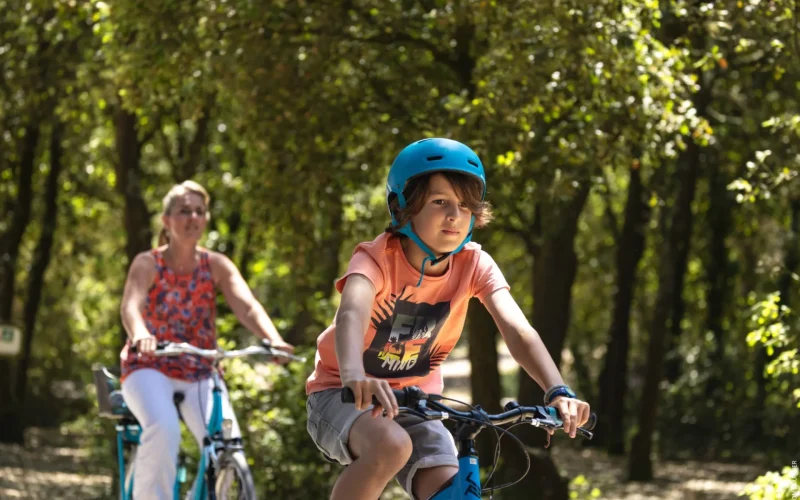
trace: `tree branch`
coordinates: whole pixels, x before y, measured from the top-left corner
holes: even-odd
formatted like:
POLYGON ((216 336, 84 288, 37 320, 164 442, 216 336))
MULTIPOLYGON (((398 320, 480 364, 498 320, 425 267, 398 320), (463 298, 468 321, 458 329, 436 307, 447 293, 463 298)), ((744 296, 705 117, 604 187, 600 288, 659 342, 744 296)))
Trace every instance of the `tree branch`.
POLYGON ((211 111, 215 102, 216 94, 212 93, 207 98, 202 110, 202 116, 196 121, 196 130, 195 135, 188 147, 187 154, 184 163, 183 173, 189 178, 193 177, 197 170, 203 148, 207 144, 208 132, 211 116, 211 111))
POLYGON ((178 171, 178 161, 175 156, 172 152, 170 142, 161 128, 156 129, 159 131, 160 142, 162 153, 169 164, 173 173, 173 179, 178 171))
POLYGON ((605 206, 604 213, 609 223, 612 236, 617 244, 619 244, 621 236, 620 224, 616 215, 613 210, 612 203, 612 198, 610 190, 610 184, 604 172, 603 176, 607 189, 601 191, 601 195, 605 202, 605 206))

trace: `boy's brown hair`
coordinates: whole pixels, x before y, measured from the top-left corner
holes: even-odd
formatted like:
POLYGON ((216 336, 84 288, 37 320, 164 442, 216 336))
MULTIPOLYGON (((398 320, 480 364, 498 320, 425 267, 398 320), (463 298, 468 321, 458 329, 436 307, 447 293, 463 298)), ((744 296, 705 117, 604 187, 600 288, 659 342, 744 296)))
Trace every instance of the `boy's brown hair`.
POLYGON ((415 177, 410 180, 403 192, 407 202, 406 208, 400 208, 396 197, 390 201, 390 209, 399 223, 395 225, 391 224, 384 230, 394 236, 405 236, 398 232, 412 217, 421 211, 429 193, 430 180, 433 175, 440 174, 446 178, 461 201, 465 203, 475 217, 474 229, 486 227, 493 217, 490 203, 483 200, 483 185, 478 178, 460 173, 449 171, 437 171, 415 177))

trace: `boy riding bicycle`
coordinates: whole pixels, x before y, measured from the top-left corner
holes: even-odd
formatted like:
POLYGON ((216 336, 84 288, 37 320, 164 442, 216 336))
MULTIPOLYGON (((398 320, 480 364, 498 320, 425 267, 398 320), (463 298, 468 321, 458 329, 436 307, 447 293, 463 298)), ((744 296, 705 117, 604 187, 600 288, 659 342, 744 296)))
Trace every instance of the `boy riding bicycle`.
POLYGON ((443 381, 440 366, 455 345, 463 327, 470 297, 478 297, 493 317, 515 360, 547 392, 545 403, 557 408, 571 437, 589 419, 589 406, 568 389, 543 343, 510 294, 508 284, 492 257, 471 241, 473 229, 485 226, 492 218, 490 206, 485 200, 486 184, 483 166, 475 153, 465 145, 449 139, 425 139, 407 146, 394 160, 387 180, 387 202, 392 221, 384 234, 357 246, 345 274, 335 285, 343 296, 333 324, 319 336, 314 370, 307 382, 308 433, 326 456, 348 466, 337 479, 331 499, 376 499, 394 476, 412 498, 427 499, 459 471, 453 438, 441 422, 398 413, 398 404, 391 390, 415 385, 429 393, 442 393, 443 381), (340 387, 349 387, 355 395, 355 405, 341 403, 340 387), (373 395, 381 405, 372 407, 373 395))

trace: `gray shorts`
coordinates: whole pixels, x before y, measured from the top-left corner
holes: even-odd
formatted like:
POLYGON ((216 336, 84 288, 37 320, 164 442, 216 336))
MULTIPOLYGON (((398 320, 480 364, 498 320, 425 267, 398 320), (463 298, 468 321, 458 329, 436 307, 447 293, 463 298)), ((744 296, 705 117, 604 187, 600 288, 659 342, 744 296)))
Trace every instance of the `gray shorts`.
MULTIPOLYGON (((307 429, 316 445, 325 456, 345 466, 353 462, 348 446, 350 430, 357 417, 371 410, 357 410, 354 404, 341 403, 341 389, 330 389, 310 394, 306 403, 308 415, 307 429)), ((425 420, 413 415, 401 414, 394 419, 408 432, 412 442, 412 453, 408 462, 396 476, 398 482, 413 499, 412 484, 415 473, 418 469, 449 465, 458 467, 457 452, 453 437, 441 421, 433 421, 425 420)))

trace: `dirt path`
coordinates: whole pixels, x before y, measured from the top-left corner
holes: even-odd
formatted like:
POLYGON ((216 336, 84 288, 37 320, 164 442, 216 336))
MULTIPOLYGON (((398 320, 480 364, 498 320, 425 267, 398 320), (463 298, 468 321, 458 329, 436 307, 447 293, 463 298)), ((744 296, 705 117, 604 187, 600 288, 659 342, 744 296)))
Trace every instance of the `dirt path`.
POLYGON ((64 435, 57 429, 34 429, 27 430, 25 447, 14 445, 0 445, 0 499, 59 499, 63 498, 92 499, 106 498, 111 487, 111 478, 103 467, 91 461, 87 450, 80 446, 81 440, 74 436, 64 435))

